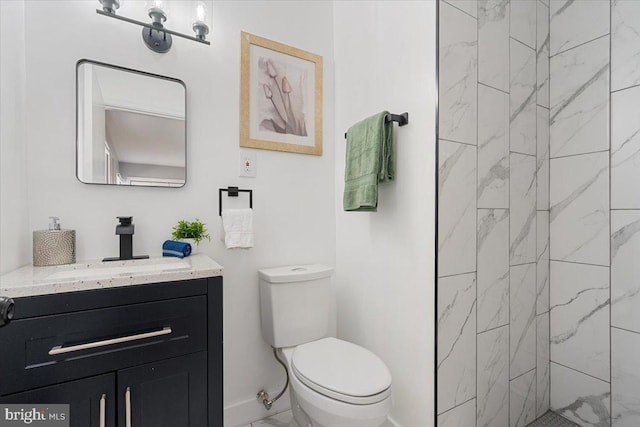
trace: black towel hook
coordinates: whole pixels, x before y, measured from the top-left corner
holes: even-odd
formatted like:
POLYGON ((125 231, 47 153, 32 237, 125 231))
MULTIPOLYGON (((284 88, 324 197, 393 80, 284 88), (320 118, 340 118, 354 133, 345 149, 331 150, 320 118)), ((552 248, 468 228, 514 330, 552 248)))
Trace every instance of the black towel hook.
MULTIPOLYGON (((408 112, 404 112, 406 113, 398 114, 400 115, 390 113, 385 115, 385 123, 393 122, 397 122, 399 126, 403 126, 409 123, 409 116, 408 112)), ((345 139, 347 138, 347 134, 345 131, 345 139)))

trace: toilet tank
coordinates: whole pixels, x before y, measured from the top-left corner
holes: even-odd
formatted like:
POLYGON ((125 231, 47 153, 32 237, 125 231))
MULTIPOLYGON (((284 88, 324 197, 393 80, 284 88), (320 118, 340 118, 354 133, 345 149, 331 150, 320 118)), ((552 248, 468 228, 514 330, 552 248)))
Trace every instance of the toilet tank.
POLYGON ((289 347, 316 340, 326 336, 329 325, 329 315, 331 288, 330 283, 330 277, 334 269, 323 265, 313 264, 271 268, 259 270, 259 282, 262 334, 265 341, 275 348, 289 347))

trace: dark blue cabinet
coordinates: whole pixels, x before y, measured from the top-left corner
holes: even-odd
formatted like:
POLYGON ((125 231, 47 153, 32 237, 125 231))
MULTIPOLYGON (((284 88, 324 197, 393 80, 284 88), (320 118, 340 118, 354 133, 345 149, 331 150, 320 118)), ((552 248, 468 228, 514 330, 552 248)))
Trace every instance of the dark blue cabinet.
POLYGON ((125 427, 129 425, 140 427, 223 427, 222 400, 222 277, 142 285, 16 299, 16 318, 0 330, 0 403, 69 403, 72 408, 71 425, 79 427, 125 427))
POLYGON ((84 379, 36 389, 30 391, 14 394, 0 398, 0 403, 7 404, 70 404, 70 427, 116 427, 115 409, 116 405, 115 380, 115 374, 106 374, 84 379))

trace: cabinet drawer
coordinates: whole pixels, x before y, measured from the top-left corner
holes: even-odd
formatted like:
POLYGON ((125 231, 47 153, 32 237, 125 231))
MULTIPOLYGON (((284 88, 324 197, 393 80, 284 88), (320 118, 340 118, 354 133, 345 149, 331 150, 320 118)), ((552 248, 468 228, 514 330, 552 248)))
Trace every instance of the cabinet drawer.
POLYGON ((6 394, 73 379, 85 377, 167 358, 206 350, 207 334, 206 296, 196 296, 155 302, 129 305, 18 320, 0 329, 0 347, 2 354, 0 365, 0 395, 6 394))

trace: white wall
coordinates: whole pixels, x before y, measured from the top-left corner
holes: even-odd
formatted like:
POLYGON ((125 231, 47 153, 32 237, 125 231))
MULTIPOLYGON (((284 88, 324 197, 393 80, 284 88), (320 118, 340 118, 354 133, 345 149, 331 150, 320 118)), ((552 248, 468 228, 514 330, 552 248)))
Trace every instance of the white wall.
POLYGON ((118 254, 118 241, 115 234, 116 215, 133 215, 135 224, 134 253, 160 255, 161 247, 177 220, 199 218, 208 224, 212 234, 212 242, 205 245, 203 251, 225 266, 224 303, 225 368, 224 389, 228 427, 261 417, 264 411, 255 400, 255 394, 262 386, 273 392, 284 383, 283 374, 260 334, 257 276, 257 269, 277 265, 314 262, 333 265, 335 258, 335 232, 333 126, 333 55, 332 6, 330 2, 214 1, 211 47, 176 38, 172 50, 164 55, 151 52, 141 41, 141 28, 95 14, 98 1, 67 1, 57 2, 27 1, 26 6, 26 106, 29 178, 29 230, 46 227, 48 215, 60 216, 64 227, 77 229, 77 253, 79 259, 96 258, 118 254), (188 102, 188 184, 182 189, 138 188, 86 185, 75 178, 75 66, 82 57, 181 79, 186 83, 188 102), (238 178, 240 31, 246 31, 316 53, 324 56, 324 157, 266 151, 257 151, 257 179, 238 178), (217 189, 230 185, 254 189, 256 248, 247 251, 227 251, 220 242, 217 189), (56 23, 56 31, 50 31, 50 23, 56 23))
POLYGON ((393 376, 394 408, 390 417, 400 426, 433 426, 434 307, 435 151, 435 29, 436 17, 435 2, 387 1, 341 1, 334 4, 335 93, 336 185, 336 272, 338 336, 364 346, 379 355, 390 368, 393 376), (410 124, 396 129, 397 179, 380 187, 378 212, 342 212, 345 145, 344 132, 354 123, 369 115, 385 109, 395 113, 409 112, 410 124))
POLYGON ((0 275, 31 261, 30 246, 31 235, 28 228, 27 199, 26 144, 24 133, 24 122, 25 58, 24 17, 24 1, 0 1, 0 114, 2 118, 0 125, 0 275))

